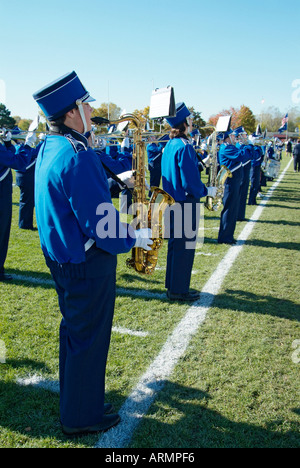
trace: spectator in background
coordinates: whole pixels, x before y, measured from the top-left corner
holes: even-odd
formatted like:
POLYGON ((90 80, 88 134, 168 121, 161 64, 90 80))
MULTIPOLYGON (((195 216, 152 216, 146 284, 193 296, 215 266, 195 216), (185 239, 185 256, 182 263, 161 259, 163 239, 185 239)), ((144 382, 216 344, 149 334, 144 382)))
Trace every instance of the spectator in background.
POLYGON ((300 172, 300 139, 298 139, 293 151, 294 163, 294 172, 300 172))
POLYGON ((287 155, 292 156, 292 143, 290 138, 287 143, 286 151, 287 155))

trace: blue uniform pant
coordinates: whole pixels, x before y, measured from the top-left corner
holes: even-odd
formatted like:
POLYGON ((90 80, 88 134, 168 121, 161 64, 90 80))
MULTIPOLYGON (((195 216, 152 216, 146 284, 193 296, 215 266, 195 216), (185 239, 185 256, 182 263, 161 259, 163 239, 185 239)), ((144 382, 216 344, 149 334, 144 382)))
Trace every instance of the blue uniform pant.
POLYGON ((7 255, 10 234, 12 214, 12 173, 10 172, 3 181, 0 182, 0 276, 3 276, 4 272, 4 266, 7 255))
POLYGON ((195 243, 199 224, 199 201, 191 197, 185 202, 177 202, 178 205, 181 205, 183 217, 177 222, 182 225, 176 227, 175 216, 171 210, 170 223, 170 238, 168 242, 167 265, 165 284, 166 289, 175 294, 185 294, 189 292, 191 276, 195 253, 195 248, 187 248, 187 244, 194 241, 195 243), (187 216, 187 211, 185 211, 185 205, 190 205, 190 212, 187 216), (191 221, 189 230, 188 232, 185 225, 189 220, 191 221), (175 236, 181 231, 183 235, 179 238, 175 236), (193 236, 193 232, 197 233, 193 236), (187 220, 185 224, 185 219, 187 220))
POLYGON ((60 329, 60 408, 61 424, 70 427, 84 427, 97 424, 102 420, 104 412, 105 382, 105 372, 111 333, 115 301, 116 277, 115 279, 116 264, 115 257, 93 247, 88 253, 86 263, 77 265, 73 264, 60 265, 46 257, 46 261, 55 282, 62 318, 60 329), (109 271, 105 272, 107 265, 109 271), (91 263, 93 268, 88 268, 91 263))
POLYGON ((299 172, 300 172, 300 155, 295 155, 294 158, 294 171, 299 172))
POLYGON ((240 191, 241 182, 243 174, 243 168, 241 167, 233 172, 233 178, 226 178, 223 200, 223 209, 221 213, 220 226, 218 238, 218 243, 230 243, 234 242, 234 235, 239 207, 240 191))
POLYGON ((251 183, 250 188, 248 203, 248 205, 256 205, 256 197, 259 190, 260 180, 260 174, 261 170, 260 166, 252 166, 251 168, 250 175, 250 179, 251 183))
POLYGON ((16 172, 16 184, 20 189, 19 215, 19 229, 32 229, 33 227, 34 198, 34 189, 35 165, 28 170, 24 173, 16 172))
POLYGON ((250 175, 251 163, 249 163, 244 166, 243 167, 243 173, 242 182, 240 188, 240 197, 238 213, 237 220, 242 222, 245 218, 246 209, 246 205, 249 187, 250 181, 250 175))

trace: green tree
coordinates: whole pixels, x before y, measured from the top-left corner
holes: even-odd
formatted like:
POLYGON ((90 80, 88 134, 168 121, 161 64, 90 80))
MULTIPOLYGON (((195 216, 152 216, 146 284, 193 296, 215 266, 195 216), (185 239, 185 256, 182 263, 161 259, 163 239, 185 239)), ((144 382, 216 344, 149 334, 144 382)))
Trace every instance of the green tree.
POLYGON ((92 117, 102 117, 106 119, 113 120, 117 120, 119 117, 122 109, 115 104, 113 103, 102 103, 100 107, 98 108, 93 108, 92 117))
POLYGON ((4 104, 0 103, 0 128, 4 127, 7 128, 13 128, 16 124, 16 122, 14 118, 10 115, 11 113, 6 107, 4 104))
POLYGON ((256 120, 254 115, 248 106, 243 105, 239 108, 230 107, 229 109, 224 110, 217 114, 210 117, 208 122, 215 127, 218 121, 219 117, 227 115, 231 115, 231 128, 234 129, 240 126, 244 127, 247 133, 254 133, 256 126, 256 120))
POLYGON ((32 122, 32 120, 28 119, 20 119, 18 123, 18 126, 21 130, 26 131, 27 131, 29 127, 32 122))
POLYGON ((250 134, 254 132, 256 127, 256 120, 254 115, 250 108, 244 105, 242 105, 238 114, 238 118, 240 126, 243 126, 245 130, 248 134, 250 134))
POLYGON ((193 128, 197 128, 200 132, 202 136, 206 136, 206 135, 211 133, 212 132, 208 129, 204 129, 202 128, 206 126, 206 124, 205 120, 201 117, 201 112, 195 111, 194 107, 188 107, 189 110, 193 116, 193 128))

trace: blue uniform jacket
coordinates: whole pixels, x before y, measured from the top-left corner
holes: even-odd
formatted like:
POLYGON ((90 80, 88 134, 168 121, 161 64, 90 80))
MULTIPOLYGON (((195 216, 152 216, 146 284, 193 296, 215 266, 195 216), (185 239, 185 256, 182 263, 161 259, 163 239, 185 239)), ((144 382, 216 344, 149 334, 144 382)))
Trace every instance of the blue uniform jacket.
POLYGON ((8 168, 19 170, 25 170, 29 160, 29 156, 23 153, 21 154, 16 154, 13 145, 10 149, 0 143, 0 179, 4 175, 8 168))
POLYGON ((224 165, 231 171, 235 170, 242 166, 242 164, 246 162, 249 156, 248 155, 243 147, 239 148, 231 144, 221 144, 219 152, 219 161, 220 165, 224 165))
POLYGON ((147 149, 148 163, 151 167, 152 166, 154 165, 155 161, 159 161, 161 158, 164 145, 160 143, 158 144, 155 143, 151 143, 147 145, 147 149))
POLYGON ((245 157, 243 163, 242 162, 243 166, 244 166, 251 162, 254 156, 253 145, 246 145, 238 143, 237 142, 236 147, 239 149, 243 149, 245 157))
MULTIPOLYGON (((128 171, 132 169, 132 155, 128 152, 117 152, 114 158, 108 154, 103 150, 95 149, 95 151, 100 157, 101 162, 109 169, 115 174, 120 174, 124 172, 128 171)), ((109 173, 107 177, 110 177, 109 173)))
POLYGON ((28 145, 21 144, 16 147, 16 154, 23 154, 27 156, 28 160, 28 161, 27 165, 25 169, 19 170, 16 172, 22 173, 26 173, 27 170, 35 164, 39 151, 40 147, 42 146, 43 142, 41 142, 34 148, 32 148, 28 145))
POLYGON ((207 189, 201 180, 198 168, 198 161, 197 156, 193 147, 187 139, 183 138, 173 138, 167 143, 162 156, 162 177, 163 189, 173 197, 176 202, 185 201, 189 195, 197 199, 207 196, 207 189))
POLYGON ((59 263, 80 263, 85 262, 85 243, 91 239, 95 241, 97 247, 112 255, 127 252, 135 245, 135 236, 132 228, 125 224, 120 223, 119 214, 112 204, 106 175, 98 154, 87 146, 87 139, 82 135, 64 126, 62 134, 55 134, 47 136, 40 150, 36 164, 35 183, 36 216, 42 250, 46 256, 59 263), (100 221, 107 224, 107 228, 114 228, 114 232, 110 231, 106 237, 97 235, 97 225, 100 221))
POLYGON ((251 165, 253 166, 251 167, 257 167, 261 165, 263 158, 263 154, 262 150, 260 146, 254 145, 253 150, 254 153, 251 165))

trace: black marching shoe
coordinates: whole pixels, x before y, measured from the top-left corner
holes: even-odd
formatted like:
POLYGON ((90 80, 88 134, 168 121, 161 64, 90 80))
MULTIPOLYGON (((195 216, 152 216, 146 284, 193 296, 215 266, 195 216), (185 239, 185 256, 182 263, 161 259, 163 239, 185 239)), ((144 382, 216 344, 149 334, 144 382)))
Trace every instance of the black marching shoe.
POLYGON ((187 293, 183 294, 178 294, 172 293, 168 290, 166 294, 169 299, 169 300, 173 301, 192 302, 198 300, 200 297, 200 293, 199 291, 191 290, 187 293))
POLYGON ((121 420, 120 416, 116 413, 117 414, 104 414, 103 419, 101 423, 91 426, 76 428, 69 427, 62 425, 62 431, 66 436, 71 437, 77 437, 86 435, 91 434, 95 434, 100 432, 104 432, 117 425, 121 420))
POLYGON ((111 414, 114 410, 114 408, 112 404, 108 403, 104 404, 104 414, 111 414))

